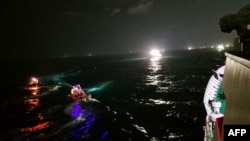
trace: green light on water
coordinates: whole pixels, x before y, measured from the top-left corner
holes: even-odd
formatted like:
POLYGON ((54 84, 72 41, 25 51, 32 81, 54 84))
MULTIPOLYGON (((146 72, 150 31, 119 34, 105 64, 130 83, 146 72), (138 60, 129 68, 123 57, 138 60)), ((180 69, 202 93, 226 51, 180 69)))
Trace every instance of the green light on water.
POLYGON ((99 86, 91 88, 92 89, 87 90, 87 92, 92 92, 101 91, 108 87, 112 82, 113 81, 108 81, 101 83, 99 86))

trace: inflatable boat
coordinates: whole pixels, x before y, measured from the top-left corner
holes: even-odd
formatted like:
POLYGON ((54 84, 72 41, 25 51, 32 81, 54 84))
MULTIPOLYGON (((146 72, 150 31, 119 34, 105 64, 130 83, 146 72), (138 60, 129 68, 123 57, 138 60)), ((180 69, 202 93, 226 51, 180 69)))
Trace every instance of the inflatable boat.
POLYGON ((77 85, 73 86, 71 90, 70 97, 75 101, 81 100, 86 101, 88 100, 88 96, 87 95, 82 89, 80 85, 77 85))
POLYGON ((34 77, 30 77, 30 79, 27 87, 26 88, 27 90, 32 91, 36 91, 40 89, 39 85, 39 81, 38 78, 34 77))

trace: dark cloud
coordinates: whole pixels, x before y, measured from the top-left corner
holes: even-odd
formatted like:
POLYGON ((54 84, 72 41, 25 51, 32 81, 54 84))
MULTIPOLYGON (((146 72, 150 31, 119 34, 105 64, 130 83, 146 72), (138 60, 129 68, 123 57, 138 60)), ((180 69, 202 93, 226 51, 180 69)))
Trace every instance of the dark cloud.
POLYGON ((121 12, 120 8, 115 8, 114 10, 113 8, 111 15, 115 15, 121 12))
POLYGON ((138 14, 147 12, 152 6, 153 6, 154 2, 153 0, 148 1, 144 0, 141 0, 138 5, 131 7, 128 9, 128 13, 131 14, 138 14))

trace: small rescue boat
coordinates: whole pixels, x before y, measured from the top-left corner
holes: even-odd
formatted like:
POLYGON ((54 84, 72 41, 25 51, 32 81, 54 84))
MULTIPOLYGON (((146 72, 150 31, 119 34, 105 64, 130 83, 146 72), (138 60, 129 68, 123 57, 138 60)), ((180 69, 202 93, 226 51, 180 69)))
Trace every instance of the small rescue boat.
POLYGON ((27 87, 26 88, 27 90, 32 91, 36 91, 40 89, 39 84, 39 80, 35 77, 31 77, 29 81, 29 83, 27 87))
POLYGON ((72 87, 70 97, 75 101, 81 100, 86 101, 88 100, 88 96, 82 89, 80 85, 76 85, 72 87))

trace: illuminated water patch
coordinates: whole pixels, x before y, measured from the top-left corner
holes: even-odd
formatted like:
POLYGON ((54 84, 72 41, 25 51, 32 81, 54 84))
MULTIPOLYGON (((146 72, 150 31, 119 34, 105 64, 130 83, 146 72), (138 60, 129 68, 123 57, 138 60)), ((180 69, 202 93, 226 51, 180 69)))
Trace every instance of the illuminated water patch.
POLYGON ((82 109, 80 103, 75 103, 72 108, 71 115, 76 121, 83 121, 85 122, 81 122, 80 125, 76 124, 74 124, 71 131, 71 135, 75 138, 79 138, 77 139, 83 138, 88 135, 89 131, 89 130, 93 125, 96 119, 96 117, 92 112, 82 109))

